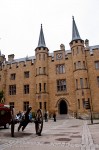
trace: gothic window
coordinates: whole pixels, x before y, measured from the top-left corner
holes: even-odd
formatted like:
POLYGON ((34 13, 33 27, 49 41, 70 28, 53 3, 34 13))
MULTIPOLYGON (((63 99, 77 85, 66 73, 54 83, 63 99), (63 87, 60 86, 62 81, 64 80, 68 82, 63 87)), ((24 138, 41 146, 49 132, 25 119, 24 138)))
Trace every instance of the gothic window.
POLYGON ((24 85, 24 94, 29 94, 29 85, 24 85))
POLYGON ((98 69, 99 69, 99 61, 96 61, 95 64, 95 68, 98 69))
POLYGON ((89 79, 85 78, 85 87, 88 88, 88 80, 89 79))
POLYGON ((97 76, 97 84, 99 88, 99 76, 97 76))
POLYGON ((15 80, 16 76, 16 74, 14 73, 12 74, 11 74, 10 78, 11 80, 15 80))
POLYGON ((43 68, 39 67, 39 74, 42 74, 42 69, 43 68))
POLYGON ((41 92, 41 83, 39 83, 39 92, 41 92))
POLYGON ((23 102, 23 110, 26 111, 28 110, 29 105, 29 101, 25 101, 27 102, 23 102))
POLYGON ((66 91, 66 80, 64 79, 60 80, 57 80, 57 92, 62 91, 66 91))
POLYGON ((44 92, 46 92, 46 83, 44 83, 44 92))
POLYGON ((59 65, 57 65, 56 68, 56 74, 60 74, 65 73, 65 65, 63 64, 59 65))
POLYGON ((9 95, 16 95, 16 85, 9 85, 9 95))
POLYGON ((80 83, 82 89, 83 87, 83 78, 80 78, 80 83))
POLYGON ((86 68, 85 65, 85 61, 83 61, 83 68, 85 69, 86 68))
POLYGON ((29 78, 29 71, 25 71, 24 74, 24 78, 29 78))
POLYGON ((78 88, 78 79, 76 79, 76 91, 78 88))
POLYGON ((79 47, 77 47, 77 54, 79 54, 79 47))
POLYGON ((76 63, 74 63, 74 70, 76 70, 76 63))
POLYGON ((78 55, 80 52, 81 48, 78 46, 78 55))
POLYGON ((81 61, 78 61, 78 69, 81 68, 81 61))

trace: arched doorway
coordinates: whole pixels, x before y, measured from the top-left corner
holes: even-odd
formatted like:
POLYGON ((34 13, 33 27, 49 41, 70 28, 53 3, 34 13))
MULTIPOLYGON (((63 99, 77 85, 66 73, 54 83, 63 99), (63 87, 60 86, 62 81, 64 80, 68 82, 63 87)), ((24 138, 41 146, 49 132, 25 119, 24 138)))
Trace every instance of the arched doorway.
POLYGON ((67 108, 67 104, 65 100, 61 100, 59 104, 59 110, 60 114, 67 114, 68 112, 67 108))

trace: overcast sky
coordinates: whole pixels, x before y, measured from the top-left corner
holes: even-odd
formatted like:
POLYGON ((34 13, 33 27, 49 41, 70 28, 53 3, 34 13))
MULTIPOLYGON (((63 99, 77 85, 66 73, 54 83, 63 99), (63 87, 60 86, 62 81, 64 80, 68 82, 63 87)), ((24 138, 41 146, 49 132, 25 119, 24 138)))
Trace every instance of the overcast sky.
POLYGON ((99 0, 0 0, 0 48, 3 55, 4 53, 7 58, 9 54, 15 54, 15 58, 20 58, 28 56, 34 56, 35 54, 35 49, 37 46, 39 37, 41 22, 43 26, 43 29, 46 45, 49 49, 49 53, 60 49, 60 45, 61 43, 65 45, 66 50, 70 49, 69 44, 72 38, 72 16, 74 16, 75 21, 79 31, 80 35, 83 40, 88 39, 91 46, 94 45, 99 45, 99 0))

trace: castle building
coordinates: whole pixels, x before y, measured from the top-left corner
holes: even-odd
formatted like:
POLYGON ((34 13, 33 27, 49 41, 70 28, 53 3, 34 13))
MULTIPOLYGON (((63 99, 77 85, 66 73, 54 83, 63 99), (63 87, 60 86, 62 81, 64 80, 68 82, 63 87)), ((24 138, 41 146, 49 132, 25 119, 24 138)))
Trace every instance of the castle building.
POLYGON ((15 107, 15 111, 23 111, 27 110, 28 106, 32 106, 32 111, 35 112, 39 108, 43 110, 44 112, 46 109, 49 113, 53 113, 54 111, 58 114, 67 114, 74 113, 78 116, 91 112, 94 114, 94 117, 99 118, 99 60, 99 45, 89 46, 89 41, 86 39, 85 41, 81 38, 76 25, 75 21, 73 16, 72 25, 72 39, 70 43, 70 50, 65 50, 65 47, 62 43, 60 46, 60 50, 54 51, 50 53, 48 48, 46 45, 42 25, 41 26, 39 38, 38 45, 35 50, 35 56, 28 57, 18 59, 14 59, 14 54, 8 55, 8 60, 7 62, 5 56, 0 53, 0 91, 3 91, 5 97, 0 101, 15 107))

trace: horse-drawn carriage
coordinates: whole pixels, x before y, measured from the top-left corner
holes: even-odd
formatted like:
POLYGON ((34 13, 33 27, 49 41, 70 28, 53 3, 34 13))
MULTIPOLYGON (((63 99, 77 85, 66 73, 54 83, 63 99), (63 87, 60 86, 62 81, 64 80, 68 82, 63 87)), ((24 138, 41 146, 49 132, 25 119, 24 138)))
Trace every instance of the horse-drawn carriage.
MULTIPOLYGON (((29 118, 29 114, 32 108, 33 107, 28 107, 28 109, 21 119, 20 120, 16 118, 14 108, 9 107, 9 108, 5 106, 2 104, 2 109, 6 115, 9 114, 8 117, 7 117, 6 118, 3 114, 1 118, 0 116, 0 121, 3 122, 5 119, 5 122, 9 123, 10 125, 11 123, 11 136, 14 137, 14 134, 15 124, 19 123, 17 124, 19 124, 18 128, 18 132, 21 128, 22 126, 22 131, 25 129, 29 122, 31 122, 31 121, 29 118)), ((40 136, 43 128, 43 117, 41 109, 38 109, 35 115, 35 117, 33 121, 32 122, 36 123, 35 124, 35 128, 36 134, 40 136)), ((2 125, 4 124, 0 124, 2 125)))
POLYGON ((4 128, 9 128, 9 127, 11 120, 11 111, 9 106, 8 105, 0 104, 0 126, 4 126, 4 128))

